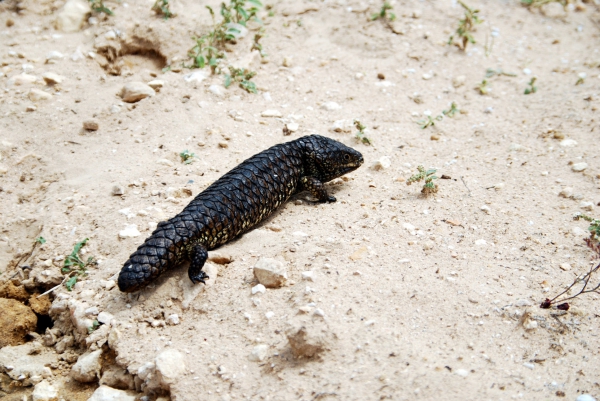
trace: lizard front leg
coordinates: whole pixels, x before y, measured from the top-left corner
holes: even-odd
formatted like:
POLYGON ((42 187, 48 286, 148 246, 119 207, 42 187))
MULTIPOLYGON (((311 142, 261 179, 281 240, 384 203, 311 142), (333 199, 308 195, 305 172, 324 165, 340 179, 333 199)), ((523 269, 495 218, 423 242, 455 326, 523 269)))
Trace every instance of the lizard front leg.
POLYGON ((209 277, 202 269, 208 257, 208 253, 205 247, 201 245, 196 245, 192 248, 191 255, 191 261, 190 266, 188 271, 188 275, 191 281, 195 284, 201 281, 204 285, 206 279, 209 279, 209 277))
POLYGON ((313 196, 320 202, 335 202, 336 198, 328 194, 322 182, 316 178, 307 176, 301 178, 301 182, 302 190, 306 190, 310 191, 313 196))

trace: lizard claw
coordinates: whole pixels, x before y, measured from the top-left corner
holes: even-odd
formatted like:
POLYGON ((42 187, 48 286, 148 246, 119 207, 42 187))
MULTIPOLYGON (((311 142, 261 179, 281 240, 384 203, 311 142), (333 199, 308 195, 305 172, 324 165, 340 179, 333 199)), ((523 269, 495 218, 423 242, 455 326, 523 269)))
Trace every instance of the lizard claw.
POLYGON ((206 284, 205 280, 209 279, 210 278, 205 272, 201 271, 199 272, 201 273, 193 277, 190 277, 191 281, 195 284, 196 284, 199 282, 206 284))

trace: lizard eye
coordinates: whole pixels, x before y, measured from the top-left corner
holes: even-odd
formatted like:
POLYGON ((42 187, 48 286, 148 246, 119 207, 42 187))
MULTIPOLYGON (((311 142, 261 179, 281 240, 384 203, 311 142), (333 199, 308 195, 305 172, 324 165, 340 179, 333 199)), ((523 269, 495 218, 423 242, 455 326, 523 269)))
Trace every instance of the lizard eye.
POLYGON ((348 154, 344 154, 344 160, 349 161, 350 159, 350 155, 348 154))

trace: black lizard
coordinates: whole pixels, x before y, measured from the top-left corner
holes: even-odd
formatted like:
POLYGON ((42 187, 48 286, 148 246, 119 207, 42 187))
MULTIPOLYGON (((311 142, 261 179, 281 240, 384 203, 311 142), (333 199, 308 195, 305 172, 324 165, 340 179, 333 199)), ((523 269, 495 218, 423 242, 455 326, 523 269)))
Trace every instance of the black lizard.
POLYGON ((335 198, 328 194, 323 184, 358 168, 364 163, 361 153, 334 140, 319 135, 312 135, 274 146, 249 158, 227 173, 202 192, 179 214, 167 221, 160 222, 155 230, 125 263, 119 275, 118 282, 119 289, 124 292, 132 292, 142 289, 167 270, 187 260, 191 261, 188 274, 193 283, 204 282, 209 277, 201 270, 208 256, 207 251, 226 243, 261 222, 294 194, 308 189, 319 202, 335 202, 335 198))

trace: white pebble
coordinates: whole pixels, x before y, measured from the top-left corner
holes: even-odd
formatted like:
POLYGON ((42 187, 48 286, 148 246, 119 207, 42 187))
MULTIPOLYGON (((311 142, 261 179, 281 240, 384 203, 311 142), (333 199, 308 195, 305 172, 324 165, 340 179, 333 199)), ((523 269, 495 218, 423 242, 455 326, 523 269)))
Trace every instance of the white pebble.
POLYGON ((331 101, 330 102, 326 102, 321 105, 321 108, 328 111, 334 111, 339 110, 343 107, 342 106, 335 102, 331 101))
POLYGON ((137 228, 137 224, 130 224, 132 225, 127 225, 124 229, 119 232, 119 237, 124 239, 125 238, 130 238, 140 236, 141 234, 137 228))
POLYGON ((371 168, 375 170, 383 170, 388 168, 391 166, 391 162, 390 158, 386 156, 382 156, 371 165, 371 168))
POLYGON ((254 295, 258 293, 264 293, 266 292, 266 288, 264 285, 260 284, 259 284, 251 288, 252 295, 254 295))
POLYGON ((558 266, 564 271, 567 271, 571 270, 571 265, 568 263, 562 263, 558 266))
POLYGON ((291 122, 286 124, 287 129, 291 132, 296 132, 299 128, 299 124, 295 122, 291 122))
POLYGON ((596 401, 596 399, 592 396, 588 394, 580 394, 576 399, 576 401, 596 401))
POLYGON ((314 312, 314 313, 316 316, 325 317, 325 314, 323 310, 319 308, 316 308, 314 312))
POLYGON ((475 244, 479 246, 483 246, 487 244, 486 240, 482 239, 479 239, 475 241, 475 244))
POLYGON ((467 377, 469 373, 469 371, 465 369, 456 369, 455 372, 455 374, 463 377, 467 377))
POLYGON ((575 140, 571 139, 565 139, 560 142, 560 146, 565 147, 573 147, 577 145, 577 143, 575 140))
POLYGON ((486 213, 489 214, 490 212, 490 208, 486 205, 484 205, 480 207, 480 211, 481 210, 486 213))
POLYGON ((199 70, 200 71, 195 71, 191 73, 184 75, 183 78, 186 82, 195 84, 200 83, 206 79, 208 75, 205 71, 199 70))
POLYGON ((265 313, 265 317, 268 319, 270 319, 274 317, 275 313, 271 311, 269 311, 265 313))
POLYGON ((592 211, 594 207, 594 203, 592 202, 588 202, 584 201, 580 203, 580 208, 587 211, 592 211))
POLYGON ((181 322, 180 321, 178 314, 172 314, 168 316, 166 320, 166 323, 170 325, 177 325, 181 322))
POLYGON ((151 87, 146 84, 142 82, 130 82, 123 86, 121 90, 120 95, 124 102, 132 103, 137 102, 145 98, 155 95, 155 91, 151 87))
POLYGON ((572 170, 575 172, 581 172, 585 170, 588 166, 588 164, 584 162, 580 162, 582 163, 576 163, 572 165, 572 170))
POLYGON ((306 272, 302 272, 302 276, 303 280, 311 281, 315 281, 314 276, 314 272, 312 271, 304 271, 306 272))
POLYGON ((263 117, 269 117, 280 118, 282 117, 282 113, 277 110, 271 109, 270 109, 262 112, 261 115, 263 117))
POLYGON ((222 85, 218 85, 214 84, 209 86, 208 91, 217 96, 221 97, 225 95, 225 91, 223 86, 222 85))
POLYGON ((255 346, 252 351, 249 357, 251 361, 259 362, 265 360, 267 356, 268 346, 269 345, 264 344, 260 344, 256 346, 255 346))

